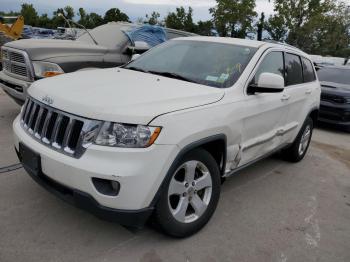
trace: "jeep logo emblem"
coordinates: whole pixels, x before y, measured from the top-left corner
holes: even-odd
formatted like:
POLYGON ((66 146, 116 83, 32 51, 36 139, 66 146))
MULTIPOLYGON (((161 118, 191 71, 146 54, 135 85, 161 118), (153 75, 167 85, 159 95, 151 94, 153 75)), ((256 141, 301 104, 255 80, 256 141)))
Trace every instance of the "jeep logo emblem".
POLYGON ((53 104, 54 100, 48 96, 46 94, 46 96, 42 98, 42 101, 47 104, 49 105, 53 104))

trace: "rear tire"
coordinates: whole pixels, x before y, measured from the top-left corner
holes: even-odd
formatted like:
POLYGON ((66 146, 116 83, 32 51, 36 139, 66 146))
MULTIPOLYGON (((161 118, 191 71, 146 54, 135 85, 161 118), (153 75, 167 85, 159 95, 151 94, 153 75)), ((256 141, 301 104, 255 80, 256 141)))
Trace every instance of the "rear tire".
POLYGON ((160 229, 166 234, 175 237, 181 238, 189 236, 197 232, 205 226, 212 216, 217 206, 220 195, 221 180, 220 173, 217 163, 210 153, 202 149, 196 149, 186 154, 171 171, 171 176, 168 180, 166 185, 156 206, 155 215, 156 222, 160 229))
POLYGON ((298 135, 292 145, 286 149, 282 150, 282 155, 285 160, 292 162, 298 162, 302 160, 305 156, 308 150, 311 141, 313 129, 313 121, 309 116, 305 121, 298 135))

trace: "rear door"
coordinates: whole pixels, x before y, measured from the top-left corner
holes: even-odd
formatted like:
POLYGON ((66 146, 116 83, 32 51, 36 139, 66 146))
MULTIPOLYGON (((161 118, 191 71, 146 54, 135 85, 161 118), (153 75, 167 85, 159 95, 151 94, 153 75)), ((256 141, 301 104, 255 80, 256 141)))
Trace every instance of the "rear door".
POLYGON ((316 78, 314 70, 310 60, 307 59, 294 53, 285 52, 285 56, 286 84, 284 100, 288 105, 288 113, 286 119, 284 142, 288 143, 292 142, 303 124, 308 113, 309 106, 310 106, 307 100, 315 90, 316 84, 316 78))

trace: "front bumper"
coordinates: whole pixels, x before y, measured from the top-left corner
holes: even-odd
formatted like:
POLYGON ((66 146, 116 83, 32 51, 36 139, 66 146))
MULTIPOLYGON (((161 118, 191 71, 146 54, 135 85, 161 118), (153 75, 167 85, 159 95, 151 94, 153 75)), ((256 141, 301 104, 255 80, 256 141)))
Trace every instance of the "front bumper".
POLYGON ((14 78, 5 74, 2 70, 0 73, 0 87, 12 98, 19 104, 23 104, 26 98, 28 89, 32 83, 33 82, 29 82, 14 78))
MULTIPOLYGON (((47 176, 41 172, 39 175, 36 174, 29 169, 24 166, 24 168, 31 177, 35 181, 44 188, 59 198, 66 202, 79 208, 87 211, 102 219, 113 222, 116 222, 122 225, 135 227, 139 228, 143 226, 151 215, 153 211, 153 207, 146 208, 139 210, 135 211, 125 210, 120 210, 106 207, 101 205, 90 195, 84 192, 74 189, 70 188, 58 183, 47 176)), ((20 161, 22 157, 16 149, 17 154, 20 161)))
POLYGON ((49 148, 30 137, 22 128, 18 117, 14 122, 15 144, 16 150, 19 151, 20 142, 41 156, 41 168, 40 173, 43 176, 32 177, 43 186, 69 202, 74 203, 78 206, 98 214, 110 213, 111 214, 127 214, 125 215, 117 215, 115 220, 123 224, 129 214, 136 215, 135 220, 131 220, 130 224, 138 224, 139 216, 143 217, 145 212, 147 215, 153 207, 151 205, 160 186, 165 176, 173 161, 178 153, 178 147, 174 145, 154 145, 146 149, 128 149, 104 147, 94 145, 88 148, 82 157, 77 159, 64 155, 49 148), (120 184, 120 190, 118 196, 110 196, 99 193, 93 183, 91 178, 97 178, 118 181, 120 184), (59 189, 63 189, 63 192, 68 192, 68 194, 62 194, 59 189), (118 217, 127 217, 121 219, 118 217))
POLYGON ((341 127, 350 130, 350 104, 345 104, 335 105, 331 103, 327 102, 321 101, 319 116, 318 120, 321 122, 341 127))

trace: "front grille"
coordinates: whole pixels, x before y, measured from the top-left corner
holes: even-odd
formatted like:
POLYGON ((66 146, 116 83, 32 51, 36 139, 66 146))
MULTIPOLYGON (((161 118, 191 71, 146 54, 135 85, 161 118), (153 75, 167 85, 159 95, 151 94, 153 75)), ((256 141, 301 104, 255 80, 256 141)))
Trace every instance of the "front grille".
POLYGON ((81 157, 87 146, 94 140, 101 125, 101 121, 92 120, 76 116, 53 108, 28 97, 22 110, 21 119, 21 124, 28 134, 45 145, 64 154, 77 158, 81 157), (86 139, 87 136, 89 140, 86 139))
POLYGON ((321 94, 321 100, 323 101, 339 104, 343 104, 347 103, 347 99, 344 97, 336 95, 328 94, 321 94))
POLYGON ((31 63, 29 58, 26 52, 19 50, 11 48, 6 47, 2 47, 2 63, 3 69, 6 74, 12 75, 15 77, 28 81, 32 81, 33 79, 33 72, 31 63))

